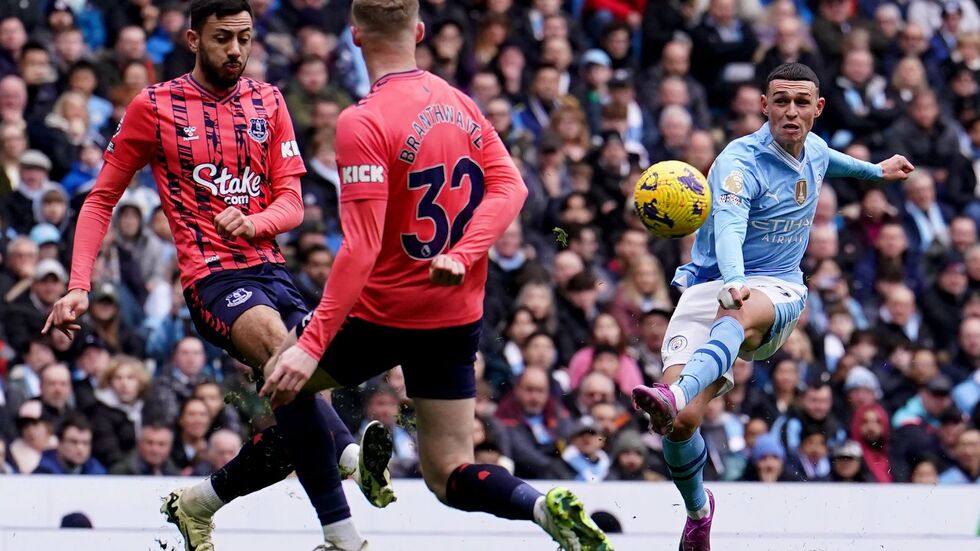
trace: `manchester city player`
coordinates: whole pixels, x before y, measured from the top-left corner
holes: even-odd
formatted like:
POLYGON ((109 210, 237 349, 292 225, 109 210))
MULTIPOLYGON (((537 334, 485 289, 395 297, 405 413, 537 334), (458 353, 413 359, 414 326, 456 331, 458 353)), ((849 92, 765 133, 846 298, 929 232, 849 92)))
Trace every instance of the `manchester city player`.
POLYGON ((874 166, 830 149, 823 139, 809 132, 825 106, 816 74, 804 64, 782 64, 768 76, 766 93, 761 99, 762 110, 769 120, 757 132, 731 142, 716 159, 708 175, 713 199, 712 216, 697 234, 691 262, 678 269, 672 284, 684 290, 668 328, 662 352, 665 369, 662 382, 651 387, 639 386, 633 390, 634 405, 650 414, 652 430, 666 437, 663 442, 664 456, 689 516, 681 538, 681 551, 710 550, 710 529, 715 507, 713 495, 702 487, 702 469, 707 457, 704 441, 698 430, 709 401, 733 388, 730 370, 737 355, 750 360, 768 358, 788 339, 804 306, 807 293, 800 268, 823 179, 844 176, 863 179, 904 180, 914 167, 898 154, 874 166))

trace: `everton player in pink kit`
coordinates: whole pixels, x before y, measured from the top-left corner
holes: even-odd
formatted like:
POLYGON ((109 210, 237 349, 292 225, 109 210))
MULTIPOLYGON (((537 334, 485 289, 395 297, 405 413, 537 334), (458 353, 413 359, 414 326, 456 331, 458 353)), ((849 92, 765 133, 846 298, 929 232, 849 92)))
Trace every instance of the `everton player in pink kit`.
POLYGON ((416 68, 414 52, 425 31, 418 18, 419 0, 352 0, 351 21, 354 43, 361 47, 373 85, 369 95, 342 113, 338 123, 337 159, 341 178, 341 213, 345 240, 336 258, 322 299, 295 345, 286 348, 268 367, 262 392, 278 402, 301 390, 355 385, 400 364, 416 409, 421 468, 427 486, 447 505, 466 511, 483 511, 505 518, 537 521, 566 550, 607 550, 613 547, 569 491, 558 487, 544 496, 497 465, 474 464, 472 428, 475 402, 474 360, 478 344, 489 248, 517 215, 528 192, 495 130, 469 98, 436 76, 416 68))
MULTIPOLYGON (((69 332, 80 328, 76 320, 87 310, 92 268, 115 206, 137 170, 150 163, 174 237, 185 296, 196 326, 205 338, 257 369, 279 349, 288 332, 307 312, 285 266, 274 236, 297 226, 303 217, 299 178, 305 171, 282 95, 275 87, 242 77, 252 39, 252 13, 247 0, 193 0, 187 39, 198 60, 192 73, 144 89, 130 105, 105 153, 105 164, 79 215, 69 293, 55 305, 44 331, 53 327, 69 332)), ((337 549, 361 549, 365 543, 353 526, 341 486, 337 462, 356 477, 372 503, 382 507, 393 499, 385 470, 390 454, 390 437, 379 423, 366 432, 364 450, 375 455, 360 458, 352 436, 325 399, 308 394, 275 409, 278 424, 247 441, 243 453, 212 477, 190 489, 174 491, 165 501, 163 511, 182 530, 188 551, 212 551, 210 518, 222 504, 281 480, 295 468, 322 522, 327 543, 337 549)))

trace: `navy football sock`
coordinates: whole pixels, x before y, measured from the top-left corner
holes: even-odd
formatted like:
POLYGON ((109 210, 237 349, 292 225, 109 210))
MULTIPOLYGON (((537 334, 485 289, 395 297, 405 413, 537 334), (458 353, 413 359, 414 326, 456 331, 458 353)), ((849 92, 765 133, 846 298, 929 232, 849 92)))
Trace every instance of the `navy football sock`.
POLYGON ((332 524, 350 517, 350 511, 341 484, 333 438, 330 433, 329 424, 318 401, 313 396, 301 395, 288 404, 276 408, 275 413, 280 431, 284 437, 299 479, 316 511, 322 525, 332 524))
POLYGON ((340 464, 342 452, 351 444, 357 444, 357 442, 347 426, 340 418, 333 406, 320 394, 316 394, 315 397, 317 411, 326 427, 332 436, 337 464, 340 464))
POLYGON ((293 471, 294 467, 283 436, 277 426, 272 426, 255 434, 245 442, 238 454, 223 467, 211 475, 210 480, 217 496, 225 503, 272 485, 284 479, 293 471))
POLYGON ((447 483, 446 500, 451 507, 465 511, 476 511, 489 513, 502 518, 517 520, 534 520, 534 504, 542 494, 520 479, 513 476, 501 466, 484 464, 464 464, 452 472, 447 483))

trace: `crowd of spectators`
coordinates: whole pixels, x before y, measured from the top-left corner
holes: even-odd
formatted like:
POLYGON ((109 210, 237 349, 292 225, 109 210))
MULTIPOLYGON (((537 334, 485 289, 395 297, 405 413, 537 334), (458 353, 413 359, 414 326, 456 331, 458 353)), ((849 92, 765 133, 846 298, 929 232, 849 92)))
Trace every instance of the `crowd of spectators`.
MULTIPOLYGON (((531 193, 521 215, 491 249, 474 433, 477 461, 502 464, 522 477, 586 480, 662 480, 666 475, 659 440, 627 403, 632 386, 659 380, 664 333, 679 295, 668 285, 675 267, 689 259, 691 239, 657 240, 639 224, 630 200, 633 181, 652 162, 681 158, 706 173, 720 148, 764 124, 759 102, 768 72, 783 62, 801 61, 818 71, 827 106, 814 131, 854 157, 875 161, 899 152, 919 167, 902 186, 829 179, 823 183, 803 268, 811 294, 797 329, 782 350, 768 362, 735 362, 735 390, 713 401, 702 429, 709 451, 705 477, 710 480, 978 483, 980 475, 980 187, 980 11, 973 0, 422 0, 426 37, 417 50, 418 63, 471 95, 508 147, 531 193)), ((189 72, 194 60, 185 42, 187 2, 176 0, 39 0, 0 3, 0 252, 0 473, 131 474, 207 474, 231 458, 252 429, 270 419, 240 366, 196 336, 180 291, 170 233, 149 171, 139 173, 120 203, 96 263, 90 310, 76 338, 39 333, 50 306, 66 291, 75 217, 101 166, 101 153, 132 97, 144 86, 189 72)), ((253 0, 256 34, 245 76, 281 86, 309 169, 303 180, 305 222, 282 239, 299 287, 311 306, 317 304, 340 239, 335 127, 340 111, 368 92, 370 83, 345 21, 345 0, 253 0)), ((375 418, 394 433, 396 476, 419 476, 411 406, 399 368, 378 380, 332 393, 333 402, 354 431, 375 418)))

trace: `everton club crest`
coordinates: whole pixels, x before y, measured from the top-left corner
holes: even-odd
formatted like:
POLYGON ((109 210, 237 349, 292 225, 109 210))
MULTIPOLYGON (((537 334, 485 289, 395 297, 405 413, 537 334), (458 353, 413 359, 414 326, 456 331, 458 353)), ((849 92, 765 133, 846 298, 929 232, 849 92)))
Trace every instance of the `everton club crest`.
POLYGON ((268 123, 266 118, 250 118, 247 132, 249 136, 258 143, 263 143, 268 137, 268 123))

